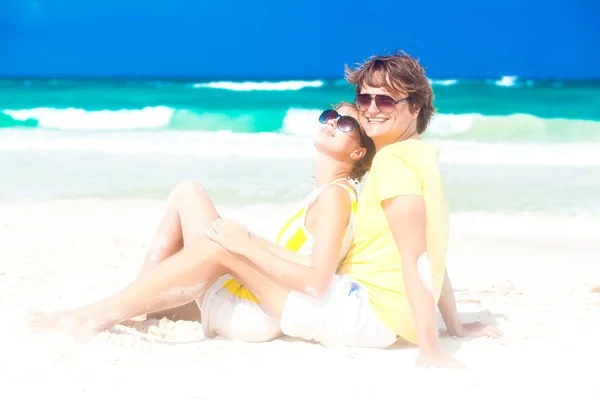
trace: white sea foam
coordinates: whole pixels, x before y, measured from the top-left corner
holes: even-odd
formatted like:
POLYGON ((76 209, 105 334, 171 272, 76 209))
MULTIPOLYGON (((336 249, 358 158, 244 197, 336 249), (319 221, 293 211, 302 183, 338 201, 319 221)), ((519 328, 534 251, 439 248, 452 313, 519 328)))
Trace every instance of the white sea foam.
MULTIPOLYGON (((43 108, 4 110, 4 114, 18 121, 36 120, 38 128, 60 131, 138 131, 151 130, 182 131, 189 130, 219 132, 224 131, 256 133, 266 129, 273 133, 278 132, 300 136, 312 136, 318 123, 318 119, 321 109, 290 108, 283 114, 279 111, 275 111, 271 114, 255 114, 250 110, 243 112, 233 110, 215 111, 176 109, 164 106, 139 109, 105 110, 91 111, 73 108, 61 109, 43 108)), ((533 142, 600 141, 600 121, 576 120, 557 118, 542 118, 526 114, 516 114, 504 116, 488 116, 475 113, 469 114, 437 114, 431 122, 427 134, 432 137, 465 139, 491 141, 528 141, 533 142)))
POLYGON ((515 86, 515 84, 518 78, 517 76, 504 76, 499 80, 495 81, 495 84, 498 86, 508 87, 515 86))
POLYGON ((448 86, 450 86, 455 85, 459 83, 459 80, 457 79, 430 79, 429 81, 431 85, 448 86))
POLYGON ((493 165, 552 166, 600 166, 600 158, 596 155, 600 154, 600 144, 594 143, 547 143, 543 144, 533 143, 485 143, 432 140, 441 150, 440 163, 456 165, 493 165))
POLYGON ((450 114, 436 114, 433 118, 429 125, 428 132, 436 136, 443 137, 466 132, 477 122, 486 119, 482 114, 460 114, 456 115, 450 114))
MULTIPOLYGON (((243 134, 224 131, 219 132, 164 131, 159 134, 155 132, 113 133, 74 132, 57 134, 40 131, 5 130, 0 136, 0 152, 22 152, 34 150, 47 152, 58 151, 126 154, 169 155, 175 156, 182 155, 205 158, 240 157, 266 159, 307 159, 315 156, 311 135, 302 136, 266 133, 258 134, 243 134)), ((426 140, 433 142, 441 149, 441 163, 459 165, 531 165, 600 166, 600 143, 499 143, 449 140, 426 136, 426 140)))
POLYGON ((525 142, 523 141, 537 142, 600 141, 600 122, 596 121, 555 118, 542 118, 526 114, 516 114, 504 116, 488 116, 475 113, 470 114, 438 114, 434 116, 426 134, 441 138, 455 138, 490 141, 525 142))
POLYGON ((319 125, 318 118, 322 110, 314 109, 300 109, 292 108, 287 111, 283 121, 282 131, 289 134, 301 136, 312 136, 316 130, 317 126, 319 125))
POLYGON ((134 134, 122 133, 86 132, 52 133, 41 131, 25 132, 16 130, 0 133, 0 151, 62 151, 135 154, 189 155, 190 156, 216 158, 238 156, 253 158, 306 158, 314 156, 311 138, 301 138, 280 134, 264 133, 256 134, 233 133, 229 131, 213 132, 181 131, 144 132, 140 131, 134 134))
POLYGON ((306 88, 318 88, 323 86, 324 82, 319 80, 312 81, 292 81, 270 82, 256 82, 250 81, 242 82, 222 81, 203 83, 197 83, 193 84, 193 87, 198 88, 205 88, 222 89, 236 91, 277 91, 298 90, 306 88))
POLYGON ((53 108, 39 108, 15 110, 4 110, 3 112, 16 120, 23 121, 33 119, 37 120, 40 128, 71 130, 83 130, 87 129, 100 130, 120 130, 153 129, 168 126, 175 111, 173 108, 162 106, 156 107, 146 107, 142 109, 122 110, 108 110, 90 111, 78 108, 57 109, 53 108))

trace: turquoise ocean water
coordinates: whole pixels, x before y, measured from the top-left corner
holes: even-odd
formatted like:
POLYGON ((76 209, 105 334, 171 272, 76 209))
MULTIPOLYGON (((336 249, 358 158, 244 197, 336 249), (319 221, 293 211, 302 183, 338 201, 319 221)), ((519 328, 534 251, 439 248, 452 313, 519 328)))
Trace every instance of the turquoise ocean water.
MULTIPOLYGON (((178 181, 191 179, 203 182, 217 202, 228 205, 286 203, 300 200, 310 188, 314 153, 311 142, 319 111, 341 100, 352 101, 354 91, 342 80, 325 80, 264 82, 133 80, 64 80, 0 80, 0 201, 23 201, 72 198, 164 198, 178 181)), ((461 79, 432 80, 438 112, 424 138, 436 144, 442 151, 440 159, 452 211, 478 211, 508 213, 525 211, 563 214, 600 214, 600 82, 548 81, 521 80, 517 76, 477 81, 461 79)))

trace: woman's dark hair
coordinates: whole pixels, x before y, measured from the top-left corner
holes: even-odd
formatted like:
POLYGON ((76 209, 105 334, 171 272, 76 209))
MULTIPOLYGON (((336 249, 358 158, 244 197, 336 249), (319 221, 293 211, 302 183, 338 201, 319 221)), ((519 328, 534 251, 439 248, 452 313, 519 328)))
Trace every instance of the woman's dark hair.
MULTIPOLYGON (((359 123, 358 128, 360 146, 366 149, 366 153, 361 159, 356 161, 352 170, 349 176, 350 179, 360 182, 366 173, 370 170, 372 162, 376 152, 374 143, 372 139, 368 137, 362 128, 359 123)), ((358 111, 354 103, 346 102, 340 102, 334 106, 336 111, 343 107, 354 109, 358 115, 358 111)))

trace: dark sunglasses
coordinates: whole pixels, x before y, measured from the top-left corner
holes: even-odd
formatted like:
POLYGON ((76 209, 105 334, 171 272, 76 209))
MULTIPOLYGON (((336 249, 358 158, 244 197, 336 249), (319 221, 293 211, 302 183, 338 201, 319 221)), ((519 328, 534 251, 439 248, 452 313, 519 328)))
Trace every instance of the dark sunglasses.
POLYGON ((344 116, 340 115, 337 111, 332 109, 329 109, 322 112, 319 118, 319 122, 322 124, 326 124, 333 119, 337 119, 337 128, 341 131, 346 134, 351 132, 355 129, 359 128, 359 124, 357 120, 353 117, 344 115, 344 116))
POLYGON ((378 110, 384 113, 392 113, 395 109, 396 104, 406 101, 410 98, 408 97, 404 98, 397 101, 391 97, 387 95, 378 94, 374 95, 368 94, 360 94, 355 97, 355 103, 359 111, 365 111, 371 106, 373 99, 375 102, 375 104, 378 110))

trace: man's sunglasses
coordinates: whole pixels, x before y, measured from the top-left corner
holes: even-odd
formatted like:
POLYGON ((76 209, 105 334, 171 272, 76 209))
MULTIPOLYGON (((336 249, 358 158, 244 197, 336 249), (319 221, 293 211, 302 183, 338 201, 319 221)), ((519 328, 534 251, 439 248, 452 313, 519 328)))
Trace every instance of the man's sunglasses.
POLYGON ((359 111, 366 111, 374 101, 377 108, 380 111, 387 114, 392 113, 395 109, 396 104, 406 101, 410 98, 408 97, 404 98, 397 101, 391 97, 387 95, 378 94, 374 95, 368 94, 360 94, 355 97, 355 103, 359 111))

